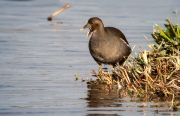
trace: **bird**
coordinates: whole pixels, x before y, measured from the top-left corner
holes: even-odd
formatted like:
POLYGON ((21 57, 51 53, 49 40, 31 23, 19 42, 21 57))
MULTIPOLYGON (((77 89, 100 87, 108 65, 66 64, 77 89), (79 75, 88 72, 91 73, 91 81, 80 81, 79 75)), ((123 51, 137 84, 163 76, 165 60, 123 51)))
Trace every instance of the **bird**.
POLYGON ((86 25, 81 28, 80 29, 79 31, 89 28, 89 32, 87 33, 86 38, 87 38, 91 35, 89 42, 89 49, 90 53, 93 58, 99 65, 99 72, 103 71, 102 70, 102 64, 108 65, 112 65, 114 68, 118 62, 120 66, 121 65, 122 65, 131 52, 131 48, 124 34, 118 29, 114 27, 104 27, 104 25, 101 19, 97 17, 93 17, 89 19, 86 25))

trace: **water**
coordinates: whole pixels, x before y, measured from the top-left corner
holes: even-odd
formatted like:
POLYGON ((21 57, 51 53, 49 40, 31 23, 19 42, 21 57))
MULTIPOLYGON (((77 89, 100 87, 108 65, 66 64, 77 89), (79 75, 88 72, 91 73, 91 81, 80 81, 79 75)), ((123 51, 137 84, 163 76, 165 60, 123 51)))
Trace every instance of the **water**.
MULTIPOLYGON (((88 40, 84 39, 88 30, 78 32, 79 28, 85 25, 88 19, 91 17, 97 16, 103 20, 105 26, 113 26, 119 28, 126 36, 131 46, 137 45, 142 47, 142 49, 149 49, 147 41, 144 39, 143 34, 147 36, 152 43, 153 41, 151 37, 152 27, 155 23, 161 25, 165 22, 165 18, 168 18, 175 22, 175 17, 172 11, 176 10, 180 11, 180 4, 179 0, 173 0, 169 1, 159 0, 143 1, 137 0, 131 1, 121 1, 117 0, 113 1, 85 1, 81 0, 77 1, 69 0, 55 0, 51 1, 39 0, 1 0, 0 3, 0 78, 0 115, 7 116, 15 115, 20 116, 28 115, 39 116, 60 116, 102 116, 135 115, 135 116, 144 115, 152 116, 156 115, 178 115, 180 111, 174 112, 170 111, 165 103, 140 102, 140 100, 120 97, 114 91, 110 94, 106 91, 98 91, 98 89, 89 88, 86 83, 80 81, 83 78, 94 78, 90 75, 91 70, 97 70, 98 66, 89 54, 88 45, 88 40), (46 17, 67 3, 71 4, 70 8, 64 11, 54 18, 52 23, 48 21, 46 17), (79 81, 75 81, 74 73, 78 73, 79 77, 79 81), (62 22, 62 24, 54 26, 50 25, 58 21, 62 22), (158 106, 156 109, 153 107, 158 106)), ((134 50, 138 52, 139 48, 138 47, 134 50)))

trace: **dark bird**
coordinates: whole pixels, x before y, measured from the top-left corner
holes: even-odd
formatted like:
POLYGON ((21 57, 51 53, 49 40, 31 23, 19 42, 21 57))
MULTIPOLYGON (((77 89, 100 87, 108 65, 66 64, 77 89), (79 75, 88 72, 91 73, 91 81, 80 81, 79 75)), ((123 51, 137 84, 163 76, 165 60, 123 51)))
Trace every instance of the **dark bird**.
POLYGON ((118 63, 121 65, 122 65, 131 52, 131 49, 127 40, 123 33, 118 29, 113 27, 104 27, 102 20, 97 17, 93 17, 89 19, 86 25, 79 29, 82 30, 86 28, 89 28, 89 32, 88 32, 86 37, 87 39, 89 35, 92 34, 92 35, 89 42, 89 49, 90 53, 94 59, 99 65, 99 71, 103 70, 101 64, 109 64, 115 67, 117 62, 118 63))

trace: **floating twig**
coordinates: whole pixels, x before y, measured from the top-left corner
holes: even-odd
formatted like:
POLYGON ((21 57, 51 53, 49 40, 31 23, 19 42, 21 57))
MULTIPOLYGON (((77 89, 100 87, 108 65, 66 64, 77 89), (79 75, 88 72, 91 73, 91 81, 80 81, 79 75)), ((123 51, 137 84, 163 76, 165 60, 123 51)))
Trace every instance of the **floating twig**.
POLYGON ((70 7, 70 4, 67 4, 52 14, 46 19, 49 21, 51 21, 53 17, 54 17, 61 12, 70 7))

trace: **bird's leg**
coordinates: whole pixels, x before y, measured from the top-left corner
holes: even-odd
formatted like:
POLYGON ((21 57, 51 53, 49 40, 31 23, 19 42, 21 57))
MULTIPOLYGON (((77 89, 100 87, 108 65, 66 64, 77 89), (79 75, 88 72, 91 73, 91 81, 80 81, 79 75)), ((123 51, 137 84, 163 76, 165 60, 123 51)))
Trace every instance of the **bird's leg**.
POLYGON ((100 75, 101 73, 102 75, 102 65, 100 63, 98 71, 100 75))

